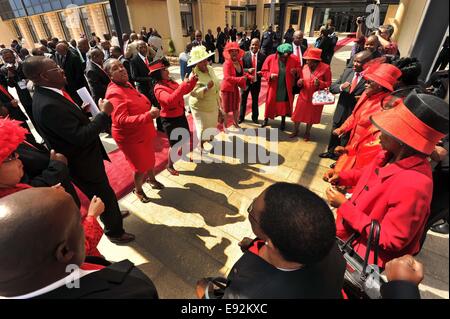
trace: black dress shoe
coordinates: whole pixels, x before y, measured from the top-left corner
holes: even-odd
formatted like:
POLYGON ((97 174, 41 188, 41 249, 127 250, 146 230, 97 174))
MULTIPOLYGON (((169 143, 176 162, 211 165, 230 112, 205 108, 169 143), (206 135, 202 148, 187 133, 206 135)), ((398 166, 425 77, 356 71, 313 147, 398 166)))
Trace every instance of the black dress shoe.
POLYGON ((135 235, 128 233, 124 232, 120 237, 108 237, 108 238, 112 243, 119 244, 123 244, 128 243, 135 240, 135 235))
POLYGON ((258 119, 252 119, 252 122, 256 124, 260 124, 259 123, 258 119))
POLYGON ((280 130, 283 131, 285 130, 286 122, 285 124, 285 119, 283 116, 280 126, 280 130))
POLYGON ((331 156, 335 154, 332 153, 327 151, 328 152, 326 152, 319 154, 319 157, 322 158, 331 158, 331 156))
POLYGON ((431 227, 431 229, 432 231, 437 233, 442 234, 448 235, 449 233, 449 226, 448 222, 444 222, 442 223, 436 224, 431 227))
POLYGON ((330 165, 331 170, 332 169, 334 169, 336 165, 336 162, 330 165))
POLYGON ((265 119, 263 123, 261 124, 261 128, 263 128, 267 126, 268 126, 268 119, 265 119))

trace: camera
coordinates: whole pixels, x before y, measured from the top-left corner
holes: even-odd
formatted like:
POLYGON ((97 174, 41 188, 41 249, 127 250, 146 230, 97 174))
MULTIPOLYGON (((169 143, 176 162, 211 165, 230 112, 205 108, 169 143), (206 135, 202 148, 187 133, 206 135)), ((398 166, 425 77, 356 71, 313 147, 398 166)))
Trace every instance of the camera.
POLYGON ((366 19, 366 17, 364 16, 359 17, 357 19, 357 23, 360 24, 364 23, 366 19))

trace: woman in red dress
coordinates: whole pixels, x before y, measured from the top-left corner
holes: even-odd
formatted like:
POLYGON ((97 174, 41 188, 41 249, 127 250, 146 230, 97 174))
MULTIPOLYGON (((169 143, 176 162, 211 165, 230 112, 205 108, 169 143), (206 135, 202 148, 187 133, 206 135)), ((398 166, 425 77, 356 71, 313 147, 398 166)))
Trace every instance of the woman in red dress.
POLYGON ((297 104, 294 112, 292 118, 295 124, 295 131, 289 136, 293 138, 298 136, 300 123, 303 122, 307 124, 304 140, 309 142, 312 125, 320 123, 323 107, 324 106, 312 105, 312 99, 314 92, 327 88, 331 85, 332 78, 330 66, 322 62, 321 59, 322 50, 315 48, 309 48, 303 57, 307 61, 302 71, 302 78, 297 83, 301 90, 297 100, 297 104))
POLYGON ((111 82, 108 86, 105 98, 111 102, 114 107, 112 115, 112 135, 119 148, 124 154, 127 160, 134 172, 134 181, 135 187, 134 192, 141 202, 148 203, 150 200, 143 191, 142 187, 146 179, 154 189, 162 189, 165 187, 156 180, 153 172, 155 161, 155 153, 153 144, 153 140, 156 135, 153 120, 159 116, 159 111, 156 107, 152 107, 150 102, 145 95, 138 92, 128 81, 128 74, 121 62, 115 59, 109 59, 105 65, 105 70, 110 77, 111 82))
POLYGON ((239 128, 238 120, 240 100, 240 96, 239 87, 244 90, 246 87, 246 80, 247 80, 243 66, 242 57, 244 56, 245 52, 239 48, 238 42, 228 42, 225 47, 223 54, 225 61, 223 65, 223 79, 221 84, 222 108, 225 114, 232 112, 233 114, 233 122, 235 127, 239 128))

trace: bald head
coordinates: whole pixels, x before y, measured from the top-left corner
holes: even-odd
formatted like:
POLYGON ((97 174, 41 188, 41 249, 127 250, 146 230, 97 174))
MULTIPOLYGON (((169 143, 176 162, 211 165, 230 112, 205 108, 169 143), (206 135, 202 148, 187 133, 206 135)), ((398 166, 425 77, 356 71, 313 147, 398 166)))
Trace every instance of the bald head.
POLYGON ((64 56, 66 56, 68 52, 68 45, 64 42, 59 42, 56 46, 56 52, 61 55, 64 56))
POLYGON ((300 46, 302 43, 304 38, 304 34, 303 31, 297 30, 299 31, 295 31, 293 35, 293 41, 296 46, 300 46))
POLYGON ((103 51, 97 48, 96 49, 92 49, 89 53, 89 58, 94 62, 100 65, 104 64, 103 63, 104 57, 104 55, 103 51))
POLYGON ((50 188, 31 188, 0 199, 0 226, 2 230, 0 234, 0 296, 14 296, 27 293, 38 289, 66 276, 65 268, 69 264, 80 265, 84 259, 84 235, 80 220, 80 213, 71 196, 62 190, 50 188))
POLYGON ((22 67, 25 77, 33 81, 38 80, 39 76, 44 70, 46 62, 47 62, 52 59, 50 59, 44 56, 33 56, 23 62, 22 67))
POLYGON ((372 59, 372 52, 367 50, 364 50, 364 51, 357 53, 354 58, 353 63, 353 69, 358 73, 363 71, 363 68, 366 63, 372 59))
POLYGON ((255 38, 251 40, 250 49, 255 55, 259 50, 260 48, 260 40, 257 38, 255 38))
POLYGON ((130 36, 130 41, 132 42, 138 39, 138 35, 135 33, 131 33, 130 36))
POLYGON ((86 38, 82 38, 78 40, 77 45, 77 46, 81 53, 86 54, 89 50, 90 46, 89 45, 89 40, 86 38))

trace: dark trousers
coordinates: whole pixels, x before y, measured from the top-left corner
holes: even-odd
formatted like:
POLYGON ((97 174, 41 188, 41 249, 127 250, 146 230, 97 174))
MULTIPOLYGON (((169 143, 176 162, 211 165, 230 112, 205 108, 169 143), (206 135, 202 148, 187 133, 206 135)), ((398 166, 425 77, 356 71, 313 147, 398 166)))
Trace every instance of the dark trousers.
POLYGON ((345 133, 342 137, 338 137, 338 136, 333 134, 333 131, 338 128, 344 123, 346 119, 345 119, 338 123, 333 123, 328 145, 328 152, 333 153, 334 153, 335 148, 339 146, 346 146, 348 142, 350 137, 350 133, 345 133))
POLYGON ((259 82, 254 84, 250 85, 250 87, 243 91, 241 99, 240 114, 240 120, 244 120, 246 113, 247 104, 249 93, 251 93, 252 103, 252 120, 256 121, 257 119, 258 121, 259 113, 259 108, 258 101, 261 88, 261 83, 259 82))
POLYGON ((218 48, 219 62, 221 64, 223 64, 224 63, 223 50, 219 50, 218 48))
POLYGON ((115 194, 109 183, 108 177, 107 177, 103 163, 98 169, 103 171, 103 177, 97 181, 93 182, 91 181, 87 181, 77 178, 77 174, 73 174, 71 170, 71 175, 73 183, 91 200, 94 195, 102 199, 105 205, 105 210, 103 214, 101 214, 100 218, 104 225, 104 233, 110 237, 120 237, 124 232, 123 225, 123 221, 117 199, 115 194))

